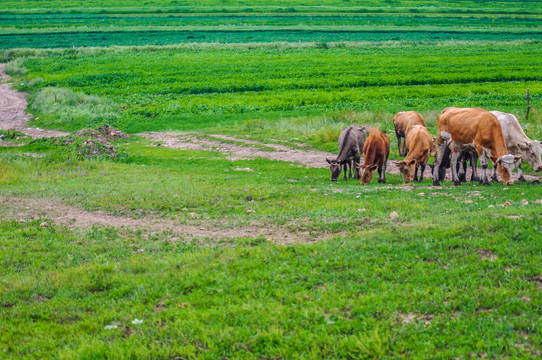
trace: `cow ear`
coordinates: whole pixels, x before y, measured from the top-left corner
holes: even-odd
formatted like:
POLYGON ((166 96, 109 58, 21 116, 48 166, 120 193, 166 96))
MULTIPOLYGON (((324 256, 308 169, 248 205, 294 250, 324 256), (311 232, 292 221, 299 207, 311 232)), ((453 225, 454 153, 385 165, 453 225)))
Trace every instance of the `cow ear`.
POLYGON ((377 165, 372 165, 372 167, 371 165, 369 169, 372 171, 374 171, 377 167, 377 165))
POLYGON ((331 164, 331 160, 328 158, 326 158, 326 161, 330 164, 331 164))
POLYGON ((500 164, 502 161, 502 157, 499 157, 495 162, 496 164, 500 164))
POLYGON ((518 162, 517 161, 522 159, 522 157, 520 156, 514 156, 514 162, 518 162))
POLYGON ((410 161, 409 164, 410 165, 414 165, 416 162, 416 160, 414 159, 410 161))
POLYGON ((526 151, 529 150, 530 146, 530 144, 528 143, 520 142, 516 144, 518 145, 518 146, 522 151, 526 151))

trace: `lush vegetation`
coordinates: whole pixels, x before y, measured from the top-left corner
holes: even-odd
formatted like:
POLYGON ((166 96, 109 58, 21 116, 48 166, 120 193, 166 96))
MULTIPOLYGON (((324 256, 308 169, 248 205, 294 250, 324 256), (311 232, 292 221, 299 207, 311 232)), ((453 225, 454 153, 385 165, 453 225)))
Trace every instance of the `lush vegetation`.
MULTIPOLYGON (((388 174, 388 184, 363 186, 356 181, 329 183, 329 170, 264 159, 232 160, 220 152, 170 149, 137 137, 115 141, 118 157, 90 156, 80 151, 88 138, 32 140, 15 131, 0 131, 6 142, 23 144, 19 147, 0 147, 0 358, 123 359, 200 359, 540 358, 542 340, 541 285, 542 194, 539 186, 524 182, 509 187, 501 184, 432 187, 430 178, 420 184, 405 186, 400 176, 388 174), (75 218, 82 215, 117 218, 117 225, 80 225, 75 218), (243 229, 268 229, 266 237, 243 229), (177 229, 183 226, 194 230, 192 235, 177 229)), ((110 124, 133 134, 143 131, 183 130, 198 138, 218 133, 297 147, 336 151, 338 132, 348 124, 371 124, 392 134, 392 116, 398 111, 412 108, 421 112, 434 135, 438 113, 446 106, 474 106, 516 113, 529 137, 542 139, 541 1, 380 1, 332 0, 327 2, 270 0, 264 6, 233 0, 102 1, 0 1, 0 57, 16 88, 28 92, 32 126, 73 131, 110 124), (525 89, 531 91, 530 121, 525 121, 525 89)), ((392 159, 398 159, 395 139, 392 135, 392 159)))
MULTIPOLYGON (((31 92, 31 107, 39 116, 36 125, 71 130, 108 123, 130 132, 170 129, 219 131, 236 131, 240 125, 263 119, 348 111, 387 112, 390 118, 384 120, 389 127, 394 112, 411 108, 423 112, 434 125, 438 111, 448 106, 474 106, 512 111, 520 115, 524 112, 526 87, 530 89, 534 103, 540 100, 542 70, 539 55, 542 49, 539 43, 520 43, 512 45, 481 45, 474 47, 466 45, 420 46, 378 46, 355 48, 219 48, 145 48, 132 51, 98 51, 83 56, 70 51, 51 57, 27 59, 24 63, 29 72, 26 82, 21 88, 31 92), (72 100, 75 94, 93 95, 92 100, 72 100)), ((534 122, 527 132, 532 136, 538 136, 537 115, 533 110, 534 122)), ((295 132, 283 134, 287 138, 295 136, 295 132)), ((249 133, 258 132, 256 124, 249 133)))
POLYGON ((541 40, 542 7, 539 1, 521 2, 489 2, 467 1, 457 2, 429 1, 388 1, 356 2, 346 1, 326 2, 326 6, 312 1, 300 2, 286 1, 266 2, 266 6, 247 6, 243 2, 231 1, 206 1, 185 3, 164 1, 142 4, 138 2, 114 2, 26 1, 15 5, 9 1, 0 3, 0 49, 15 48, 45 48, 126 45, 168 45, 182 43, 234 43, 286 41, 290 42, 383 41, 480 41, 541 40))
MULTIPOLYGON (((427 179, 421 188, 401 187, 400 176, 387 176, 391 186, 362 186, 352 181, 330 185, 327 169, 301 169, 285 163, 260 160, 230 162, 216 153, 183 151, 146 146, 138 141, 119 144, 127 154, 116 161, 80 159, 68 149, 43 140, 18 148, 0 150, 3 202, 7 198, 55 202, 142 219, 140 231, 98 227, 75 231, 52 223, 48 216, 24 222, 0 220, 3 277, 0 286, 1 323, 0 350, 6 358, 41 358, 49 356, 64 358, 299 358, 466 357, 467 353, 482 357, 536 357, 542 337, 540 306, 540 207, 532 185, 473 187, 433 189, 427 179), (146 215, 184 223, 225 228, 255 223, 307 234, 307 238, 332 237, 329 241, 283 246, 258 238, 191 241, 166 230, 154 233, 143 230, 146 215), (251 166, 253 173, 233 172, 233 168, 251 166), (391 211, 398 211, 399 217, 390 221, 391 211), (27 153, 41 153, 44 158, 30 157, 27 153), (48 227, 40 226, 44 220, 52 224, 48 227), (247 203, 247 194, 256 200, 247 203), (188 214, 197 213, 198 221, 188 214), (510 206, 498 207, 508 201, 510 206)), ((16 202, 2 207, 2 217, 18 212, 16 202)))

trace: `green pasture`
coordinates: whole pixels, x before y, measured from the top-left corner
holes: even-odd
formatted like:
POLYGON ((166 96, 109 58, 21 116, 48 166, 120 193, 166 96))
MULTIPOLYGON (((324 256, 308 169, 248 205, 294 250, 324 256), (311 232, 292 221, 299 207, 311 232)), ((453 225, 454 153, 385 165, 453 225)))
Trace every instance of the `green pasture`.
MULTIPOLYGON (((337 139, 342 127, 353 124, 377 126, 391 136, 391 162, 399 159, 392 121, 395 112, 414 109, 423 115, 431 133, 436 134, 437 117, 445 106, 478 107, 515 113, 529 137, 542 140, 541 1, 378 1, 332 0, 327 2, 271 0, 264 5, 232 0, 86 1, 0 1, 0 57, 15 89, 28 92, 30 126, 71 131, 109 124, 131 134, 132 138, 113 141, 118 157, 86 156, 80 152, 86 138, 32 140, 14 131, 0 131, 7 141, 23 145, 0 148, 0 359, 405 359, 538 358, 542 356, 541 270, 542 186, 529 183, 453 186, 450 181, 433 188, 431 179, 405 186, 400 175, 387 174, 387 183, 362 186, 355 180, 329 182, 330 170, 259 158, 234 161, 221 152, 170 149, 136 135, 144 131, 185 131, 198 138, 220 133, 268 143, 291 144, 292 148, 337 151, 337 139), (77 211, 137 223, 135 227, 93 225, 74 227, 77 211), (213 236, 191 236, 167 228, 171 224, 215 231, 213 236), (249 235, 219 236, 246 228, 274 229, 276 237, 249 235), (526 121, 526 88, 531 92, 531 114, 526 121), (298 242, 281 242, 282 232, 291 235, 298 242), (68 209, 61 220, 54 207, 68 209)), ((537 175, 526 163, 525 173, 537 175)))
POLYGON ((472 106, 513 112, 520 118, 524 117, 526 107, 525 92, 529 87, 533 106, 530 122, 524 124, 527 135, 541 137, 539 118, 536 106, 540 102, 542 65, 540 59, 541 45, 536 42, 507 44, 443 44, 438 46, 405 44, 323 48, 319 45, 291 47, 281 43, 275 46, 194 46, 97 49, 80 52, 76 50, 4 52, 4 57, 28 56, 8 63, 8 70, 25 77, 16 83, 19 88, 30 93, 30 110, 35 116, 34 125, 69 130, 110 124, 130 133, 155 130, 193 130, 210 132, 245 133, 267 138, 278 136, 283 139, 301 136, 314 146, 329 150, 336 148, 337 131, 350 122, 375 122, 391 130, 391 120, 397 111, 412 109, 420 111, 434 132, 438 115, 443 108, 450 106, 472 106), (333 130, 331 136, 326 135, 326 129, 333 130), (322 129, 321 137, 313 137, 322 129))
POLYGON ((117 141, 122 155, 116 160, 83 158, 73 149, 47 140, 29 141, 20 148, 0 148, 1 199, 35 199, 144 220, 149 216, 190 224, 227 228, 256 223, 307 234, 306 243, 281 245, 256 237, 191 241, 167 231, 153 233, 96 226, 85 230, 55 225, 53 218, 19 219, 13 203, 1 208, 1 220, 0 349, 4 358, 130 358, 231 359, 292 358, 444 358, 473 356, 535 358, 542 338, 540 311, 540 252, 542 197, 536 186, 529 184, 455 187, 448 183, 441 189, 432 188, 430 178, 415 186, 403 186, 399 175, 388 175, 388 184, 363 186, 354 180, 330 184, 328 170, 292 167, 289 163, 264 160, 229 161, 221 154, 201 151, 183 151, 152 146, 140 139, 117 141), (247 166, 255 171, 248 173, 233 170, 247 166), (394 210, 399 216, 392 220, 388 215, 394 210), (321 236, 328 240, 312 243, 321 236))

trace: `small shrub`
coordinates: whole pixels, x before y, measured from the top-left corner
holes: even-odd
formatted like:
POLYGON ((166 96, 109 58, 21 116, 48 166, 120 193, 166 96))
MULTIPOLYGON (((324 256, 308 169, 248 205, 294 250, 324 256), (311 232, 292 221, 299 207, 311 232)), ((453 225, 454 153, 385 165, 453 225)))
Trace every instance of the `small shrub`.
POLYGON ((24 62, 24 58, 18 58, 7 63, 5 67, 5 71, 8 75, 15 76, 25 76, 28 72, 28 70, 24 67, 23 62, 24 62))

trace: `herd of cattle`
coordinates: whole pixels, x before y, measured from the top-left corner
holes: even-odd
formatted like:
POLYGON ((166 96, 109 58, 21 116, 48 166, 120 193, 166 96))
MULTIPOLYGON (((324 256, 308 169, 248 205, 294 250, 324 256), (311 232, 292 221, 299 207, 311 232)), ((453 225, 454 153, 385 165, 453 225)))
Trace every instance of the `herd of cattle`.
MULTIPOLYGON (((496 111, 489 111, 479 108, 462 108, 450 107, 443 110, 438 119, 437 131, 438 137, 433 137, 427 129, 423 117, 415 111, 406 111, 397 113, 393 120, 398 143, 399 155, 406 157, 397 163, 405 182, 421 181, 430 156, 435 158, 432 168, 433 185, 438 186, 445 177, 447 168, 451 168, 454 184, 459 185, 466 180, 467 162, 472 168, 471 181, 478 181, 485 185, 489 185, 487 170, 490 159, 493 164, 492 180, 497 182, 497 171, 505 185, 513 184, 511 175, 515 164, 518 169, 519 181, 525 181, 521 169, 521 159, 525 160, 535 171, 541 171, 542 142, 527 138, 515 115, 496 111), (477 173, 477 164, 479 158, 481 169, 481 178, 477 173), (421 174, 418 178, 418 168, 421 174)), ((343 129, 339 138, 339 153, 336 159, 326 159, 330 165, 331 181, 336 181, 344 169, 344 180, 351 176, 354 169, 354 179, 361 179, 361 184, 368 184, 371 180, 375 169, 379 173, 378 183, 385 183, 385 173, 390 150, 390 141, 388 136, 377 128, 350 126, 343 129), (361 164, 361 154, 365 163, 361 164)))

